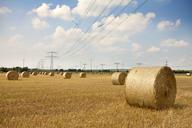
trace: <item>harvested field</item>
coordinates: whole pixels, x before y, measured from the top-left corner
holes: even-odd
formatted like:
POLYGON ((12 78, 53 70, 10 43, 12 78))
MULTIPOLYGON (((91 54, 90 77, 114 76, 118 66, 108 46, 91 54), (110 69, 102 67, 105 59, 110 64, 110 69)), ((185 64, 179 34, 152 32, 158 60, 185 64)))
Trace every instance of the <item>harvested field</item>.
POLYGON ((174 127, 181 128, 187 128, 192 127, 191 121, 192 119, 192 77, 182 76, 176 76, 177 86, 178 91, 175 106, 169 109, 158 110, 143 108, 131 107, 126 103, 125 96, 125 86, 113 86, 111 82, 111 74, 105 74, 101 75, 97 74, 88 74, 86 79, 79 78, 79 74, 73 74, 72 79, 65 79, 60 75, 55 75, 54 77, 38 75, 39 76, 31 76, 28 80, 20 77, 18 81, 7 81, 4 74, 0 74, 0 127, 15 128, 15 127, 22 128, 32 128, 36 127, 47 128, 52 128, 57 127, 61 128, 80 127, 117 128, 138 128, 145 127, 162 128, 160 127, 170 128, 174 127))

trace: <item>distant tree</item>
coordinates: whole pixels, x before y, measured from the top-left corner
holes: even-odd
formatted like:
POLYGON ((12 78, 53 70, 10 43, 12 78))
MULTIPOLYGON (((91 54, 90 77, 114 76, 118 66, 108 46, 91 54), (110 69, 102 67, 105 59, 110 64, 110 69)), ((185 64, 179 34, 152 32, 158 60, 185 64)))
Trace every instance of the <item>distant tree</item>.
POLYGON ((8 68, 4 67, 0 67, 0 72, 8 72, 10 70, 8 68))

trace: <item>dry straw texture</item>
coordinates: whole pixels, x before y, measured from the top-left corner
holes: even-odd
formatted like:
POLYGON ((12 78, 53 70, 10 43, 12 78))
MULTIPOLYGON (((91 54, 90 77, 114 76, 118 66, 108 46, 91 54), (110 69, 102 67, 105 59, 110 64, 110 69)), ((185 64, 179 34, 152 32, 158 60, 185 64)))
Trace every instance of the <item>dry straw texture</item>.
POLYGON ((124 85, 127 74, 124 72, 117 72, 113 73, 111 78, 113 86, 114 85, 124 85))
POLYGON ((68 72, 64 72, 63 75, 64 79, 70 79, 72 75, 72 73, 68 72))
POLYGON ((49 75, 50 76, 54 76, 54 72, 50 72, 49 75))
POLYGON ((18 80, 19 76, 19 74, 15 71, 8 71, 6 74, 7 81, 8 80, 18 80))
POLYGON ((175 101, 177 89, 176 88, 176 80, 174 74, 170 68, 168 67, 140 67, 138 68, 133 68, 129 73, 126 80, 126 98, 127 102, 131 105, 135 105, 145 107, 155 108, 157 109, 169 107, 173 106, 173 105, 175 101))
POLYGON ((21 77, 25 78, 29 78, 30 74, 29 72, 25 71, 24 70, 21 74, 21 77))
POLYGON ((38 72, 32 72, 33 77, 34 76, 38 75, 38 72))
POLYGON ((82 72, 79 74, 80 78, 86 78, 86 73, 84 72, 82 72))

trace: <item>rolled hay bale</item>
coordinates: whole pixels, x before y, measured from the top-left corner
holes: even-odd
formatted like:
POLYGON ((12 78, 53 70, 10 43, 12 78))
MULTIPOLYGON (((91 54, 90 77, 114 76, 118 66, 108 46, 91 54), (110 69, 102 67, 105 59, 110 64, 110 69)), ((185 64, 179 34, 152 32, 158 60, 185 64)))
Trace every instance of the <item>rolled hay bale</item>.
POLYGON ((8 71, 6 74, 7 81, 8 80, 18 80, 19 76, 19 74, 15 71, 8 71))
POLYGON ((186 76, 191 76, 191 73, 186 73, 186 76))
POLYGON ((114 85, 124 85, 127 74, 124 72, 117 72, 113 73, 111 78, 113 86, 114 85))
POLYGON ((49 75, 50 76, 54 76, 54 72, 50 72, 49 75))
POLYGON ((60 72, 60 76, 61 74, 63 77, 64 72, 60 72))
POLYGON ((49 75, 49 73, 47 72, 45 72, 44 75, 49 75))
POLYGON ((32 72, 33 77, 34 76, 37 76, 38 74, 38 72, 32 72))
POLYGON ((29 78, 30 74, 29 72, 25 71, 24 70, 21 74, 21 77, 25 78, 29 78))
POLYGON ((63 75, 64 79, 70 79, 72 75, 72 73, 68 72, 64 72, 63 75))
POLYGON ((129 73, 126 79, 126 99, 128 104, 142 107, 146 107, 158 109, 170 107, 174 105, 175 100, 177 91, 176 84, 176 80, 173 71, 168 67, 139 67, 137 68, 133 68, 129 73))
POLYGON ((80 78, 86 78, 86 73, 85 72, 81 72, 79 75, 80 78))

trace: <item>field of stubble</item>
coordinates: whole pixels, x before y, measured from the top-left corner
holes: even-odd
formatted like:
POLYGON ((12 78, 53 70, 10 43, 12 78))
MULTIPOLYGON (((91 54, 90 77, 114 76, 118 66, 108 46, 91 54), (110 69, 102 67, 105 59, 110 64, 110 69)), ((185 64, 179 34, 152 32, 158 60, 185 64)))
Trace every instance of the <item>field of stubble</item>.
POLYGON ((87 78, 83 79, 78 78, 77 74, 72 76, 72 79, 68 80, 64 79, 59 75, 53 77, 40 75, 31 77, 27 79, 21 78, 17 81, 7 81, 4 74, 0 74, 0 128, 72 128, 83 128, 87 127, 98 128, 144 128, 148 127, 153 128, 187 128, 192 127, 192 77, 176 76, 178 92, 175 105, 173 108, 162 110, 154 110, 145 108, 131 107, 126 103, 125 96, 125 86, 113 86, 111 83, 111 76, 106 74, 98 75, 88 74, 87 78))

